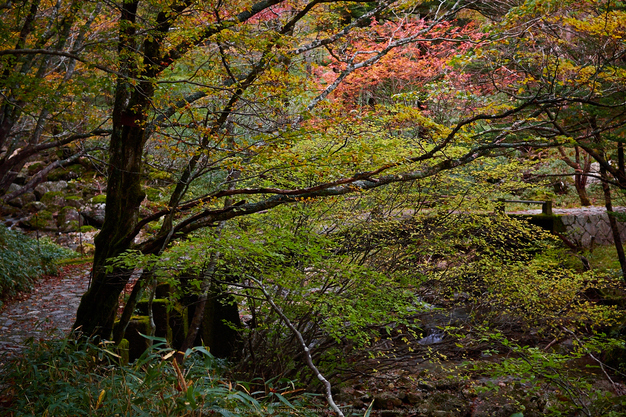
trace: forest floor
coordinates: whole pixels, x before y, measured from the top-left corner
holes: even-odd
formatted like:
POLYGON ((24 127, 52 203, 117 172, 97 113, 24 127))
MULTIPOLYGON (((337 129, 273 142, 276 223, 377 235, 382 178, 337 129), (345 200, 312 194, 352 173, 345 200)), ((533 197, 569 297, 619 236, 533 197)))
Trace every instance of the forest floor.
POLYGON ((68 334, 75 319, 75 315, 82 295, 87 291, 89 280, 90 262, 79 265, 69 265, 61 267, 57 276, 46 276, 36 282, 32 292, 23 293, 6 302, 0 312, 0 369, 4 367, 10 360, 24 348, 30 338, 36 341, 62 337, 68 334))

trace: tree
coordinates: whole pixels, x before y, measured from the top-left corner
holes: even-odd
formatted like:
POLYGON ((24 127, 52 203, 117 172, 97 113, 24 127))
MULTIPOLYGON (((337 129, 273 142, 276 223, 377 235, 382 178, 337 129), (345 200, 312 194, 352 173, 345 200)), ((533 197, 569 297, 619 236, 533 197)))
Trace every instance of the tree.
POLYGON ((589 159, 580 167, 580 150, 599 164, 607 208, 622 269, 626 277, 626 262, 612 207, 609 184, 624 190, 626 186, 626 169, 624 159, 624 135, 626 124, 626 81, 624 71, 626 48, 623 41, 626 15, 620 2, 588 1, 579 2, 536 2, 511 8, 495 26, 509 35, 482 52, 482 62, 480 80, 488 73, 489 82, 486 88, 493 94, 508 97, 511 102, 525 102, 531 104, 516 122, 518 133, 506 139, 512 143, 521 139, 533 142, 549 139, 559 146, 562 159, 576 170, 576 186, 583 204, 588 203, 585 199, 583 175, 588 171, 589 159), (572 161, 565 153, 567 146, 574 149, 576 160, 572 161))
POLYGON ((98 145, 85 145, 85 139, 109 135, 104 125, 106 121, 108 80, 98 68, 97 62, 106 56, 106 48, 110 43, 107 26, 101 19, 109 12, 104 3, 94 2, 68 1, 54 3, 38 0, 5 3, 0 31, 0 178, 0 198, 8 201, 33 188, 54 169, 72 163, 98 145), (24 188, 7 192, 26 163, 43 154, 62 149, 61 156, 32 174, 24 188))
POLYGON ((309 198, 341 195, 429 176, 471 161, 490 151, 490 145, 471 149, 463 141, 450 156, 440 151, 454 146, 457 134, 477 120, 500 119, 508 115, 479 114, 450 130, 435 124, 408 105, 384 122, 363 122, 359 115, 336 112, 332 104, 309 114, 352 73, 372 65, 392 51, 416 41, 428 41, 430 30, 460 11, 460 3, 434 4, 428 24, 414 25, 400 37, 391 31, 383 48, 354 51, 334 81, 320 91, 313 93, 308 65, 314 65, 321 48, 339 47, 351 37, 364 36, 370 30, 364 23, 376 15, 400 26, 413 19, 411 5, 382 2, 347 25, 342 25, 335 7, 322 0, 292 4, 269 0, 250 5, 217 3, 205 5, 190 1, 167 4, 133 1, 120 4, 117 83, 113 111, 105 224, 97 237, 92 286, 82 299, 75 325, 87 334, 110 336, 119 294, 129 278, 130 271, 106 269, 107 260, 134 246, 143 253, 159 253, 173 240, 218 222, 309 198), (138 212, 145 195, 142 186, 149 162, 168 164, 172 181, 167 206, 141 219, 138 212), (433 133, 421 144, 384 133, 391 123, 395 132, 404 131, 407 118, 416 118, 412 125, 427 124, 433 133), (147 224, 162 221, 159 232, 136 245, 132 242, 147 224), (217 199, 244 195, 248 198, 226 207, 216 205, 217 199), (362 122, 362 128, 352 132, 341 129, 362 122), (225 181, 228 172, 237 173, 237 180, 225 181))

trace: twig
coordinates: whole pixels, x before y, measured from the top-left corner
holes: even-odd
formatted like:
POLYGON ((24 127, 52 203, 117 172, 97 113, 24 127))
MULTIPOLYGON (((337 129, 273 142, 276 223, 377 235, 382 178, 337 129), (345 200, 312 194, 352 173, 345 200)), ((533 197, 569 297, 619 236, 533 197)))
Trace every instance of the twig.
POLYGON ((609 375, 605 368, 604 363, 593 355, 590 350, 585 347, 585 346, 576 335, 576 334, 567 328, 563 327, 564 330, 573 336, 580 345, 593 360, 598 363, 599 366, 602 371, 615 390, 616 394, 623 395, 622 390, 612 379, 609 375))
POLYGON ((249 279, 256 283, 273 309, 281 318, 285 324, 296 336, 301 346, 308 366, 313 371, 315 375, 323 384, 325 388, 324 394, 329 405, 340 417, 344 417, 344 415, 334 401, 332 396, 330 383, 320 372, 313 362, 309 347, 306 344, 302 335, 278 306, 274 302, 261 282, 252 276, 248 276, 249 279))

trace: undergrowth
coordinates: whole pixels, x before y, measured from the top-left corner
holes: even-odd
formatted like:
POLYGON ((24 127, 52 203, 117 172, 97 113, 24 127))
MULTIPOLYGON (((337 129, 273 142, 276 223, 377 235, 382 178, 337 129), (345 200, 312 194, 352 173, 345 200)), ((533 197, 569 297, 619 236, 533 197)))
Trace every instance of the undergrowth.
POLYGON ((173 351, 166 347, 163 339, 154 338, 155 344, 132 364, 124 366, 119 364, 119 357, 112 346, 92 344, 69 339, 31 344, 24 353, 4 376, 0 398, 0 415, 13 417, 39 415, 56 417, 90 415, 117 416, 179 416, 212 415, 233 416, 278 415, 314 415, 307 412, 301 404, 309 399, 295 390, 293 384, 283 381, 265 382, 260 390, 254 391, 253 387, 260 384, 234 382, 225 377, 225 363, 213 357, 208 351, 201 347, 189 350, 183 367, 176 364, 173 359, 173 351))
POLYGON ((41 275, 48 274, 55 274, 57 270, 56 262, 61 259, 76 257, 76 253, 68 249, 62 248, 56 245, 47 237, 36 240, 32 239, 17 231, 9 229, 0 224, 0 300, 13 296, 18 292, 30 290, 36 278, 41 275))

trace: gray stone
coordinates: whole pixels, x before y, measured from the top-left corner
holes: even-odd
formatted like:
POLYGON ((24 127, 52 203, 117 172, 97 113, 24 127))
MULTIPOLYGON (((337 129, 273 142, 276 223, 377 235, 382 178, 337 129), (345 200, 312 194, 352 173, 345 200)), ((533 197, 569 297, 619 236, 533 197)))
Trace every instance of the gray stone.
POLYGON ((393 393, 389 392, 383 392, 374 396, 374 403, 373 407, 376 409, 392 409, 396 407, 401 406, 403 402, 398 396, 393 393))
POLYGON ((42 210, 46 207, 44 203, 42 203, 39 201, 32 201, 24 207, 25 209, 26 210, 32 213, 34 213, 42 210))
POLYGON ((49 192, 57 192, 65 189, 69 186, 66 181, 57 181, 55 182, 49 181, 40 184, 35 188, 34 193, 39 201, 43 195, 49 192))
POLYGON ((408 402, 413 405, 414 405, 418 404, 422 402, 423 398, 421 393, 412 392, 408 392, 406 397, 408 402))
POLYGON ((69 206, 79 209, 83 207, 84 205, 84 201, 81 197, 75 196, 67 196, 65 197, 66 203, 66 205, 69 206))
POLYGON ((67 206, 62 208, 57 217, 57 224, 59 231, 63 232, 67 232, 74 231, 78 230, 79 224, 80 215, 76 208, 69 206, 67 206))
POLYGON ((81 207, 80 212, 85 220, 84 225, 89 225, 97 227, 101 227, 104 221, 105 207, 105 203, 89 203, 81 207))
POLYGON ((44 203, 48 208, 52 209, 55 207, 62 207, 66 206, 66 201, 64 196, 62 192, 58 191, 51 191, 46 193, 40 198, 40 202, 44 203))
POLYGON ((418 383, 418 388, 425 391, 432 391, 436 390, 436 389, 435 385, 429 382, 425 381, 422 381, 418 383))
MULTIPOLYGON (((14 207, 22 208, 29 203, 36 200, 35 193, 28 191, 23 194, 9 201, 8 204, 14 207)), ((20 190, 24 187, 22 187, 14 183, 9 186, 7 193, 8 194, 12 193, 20 190)))

